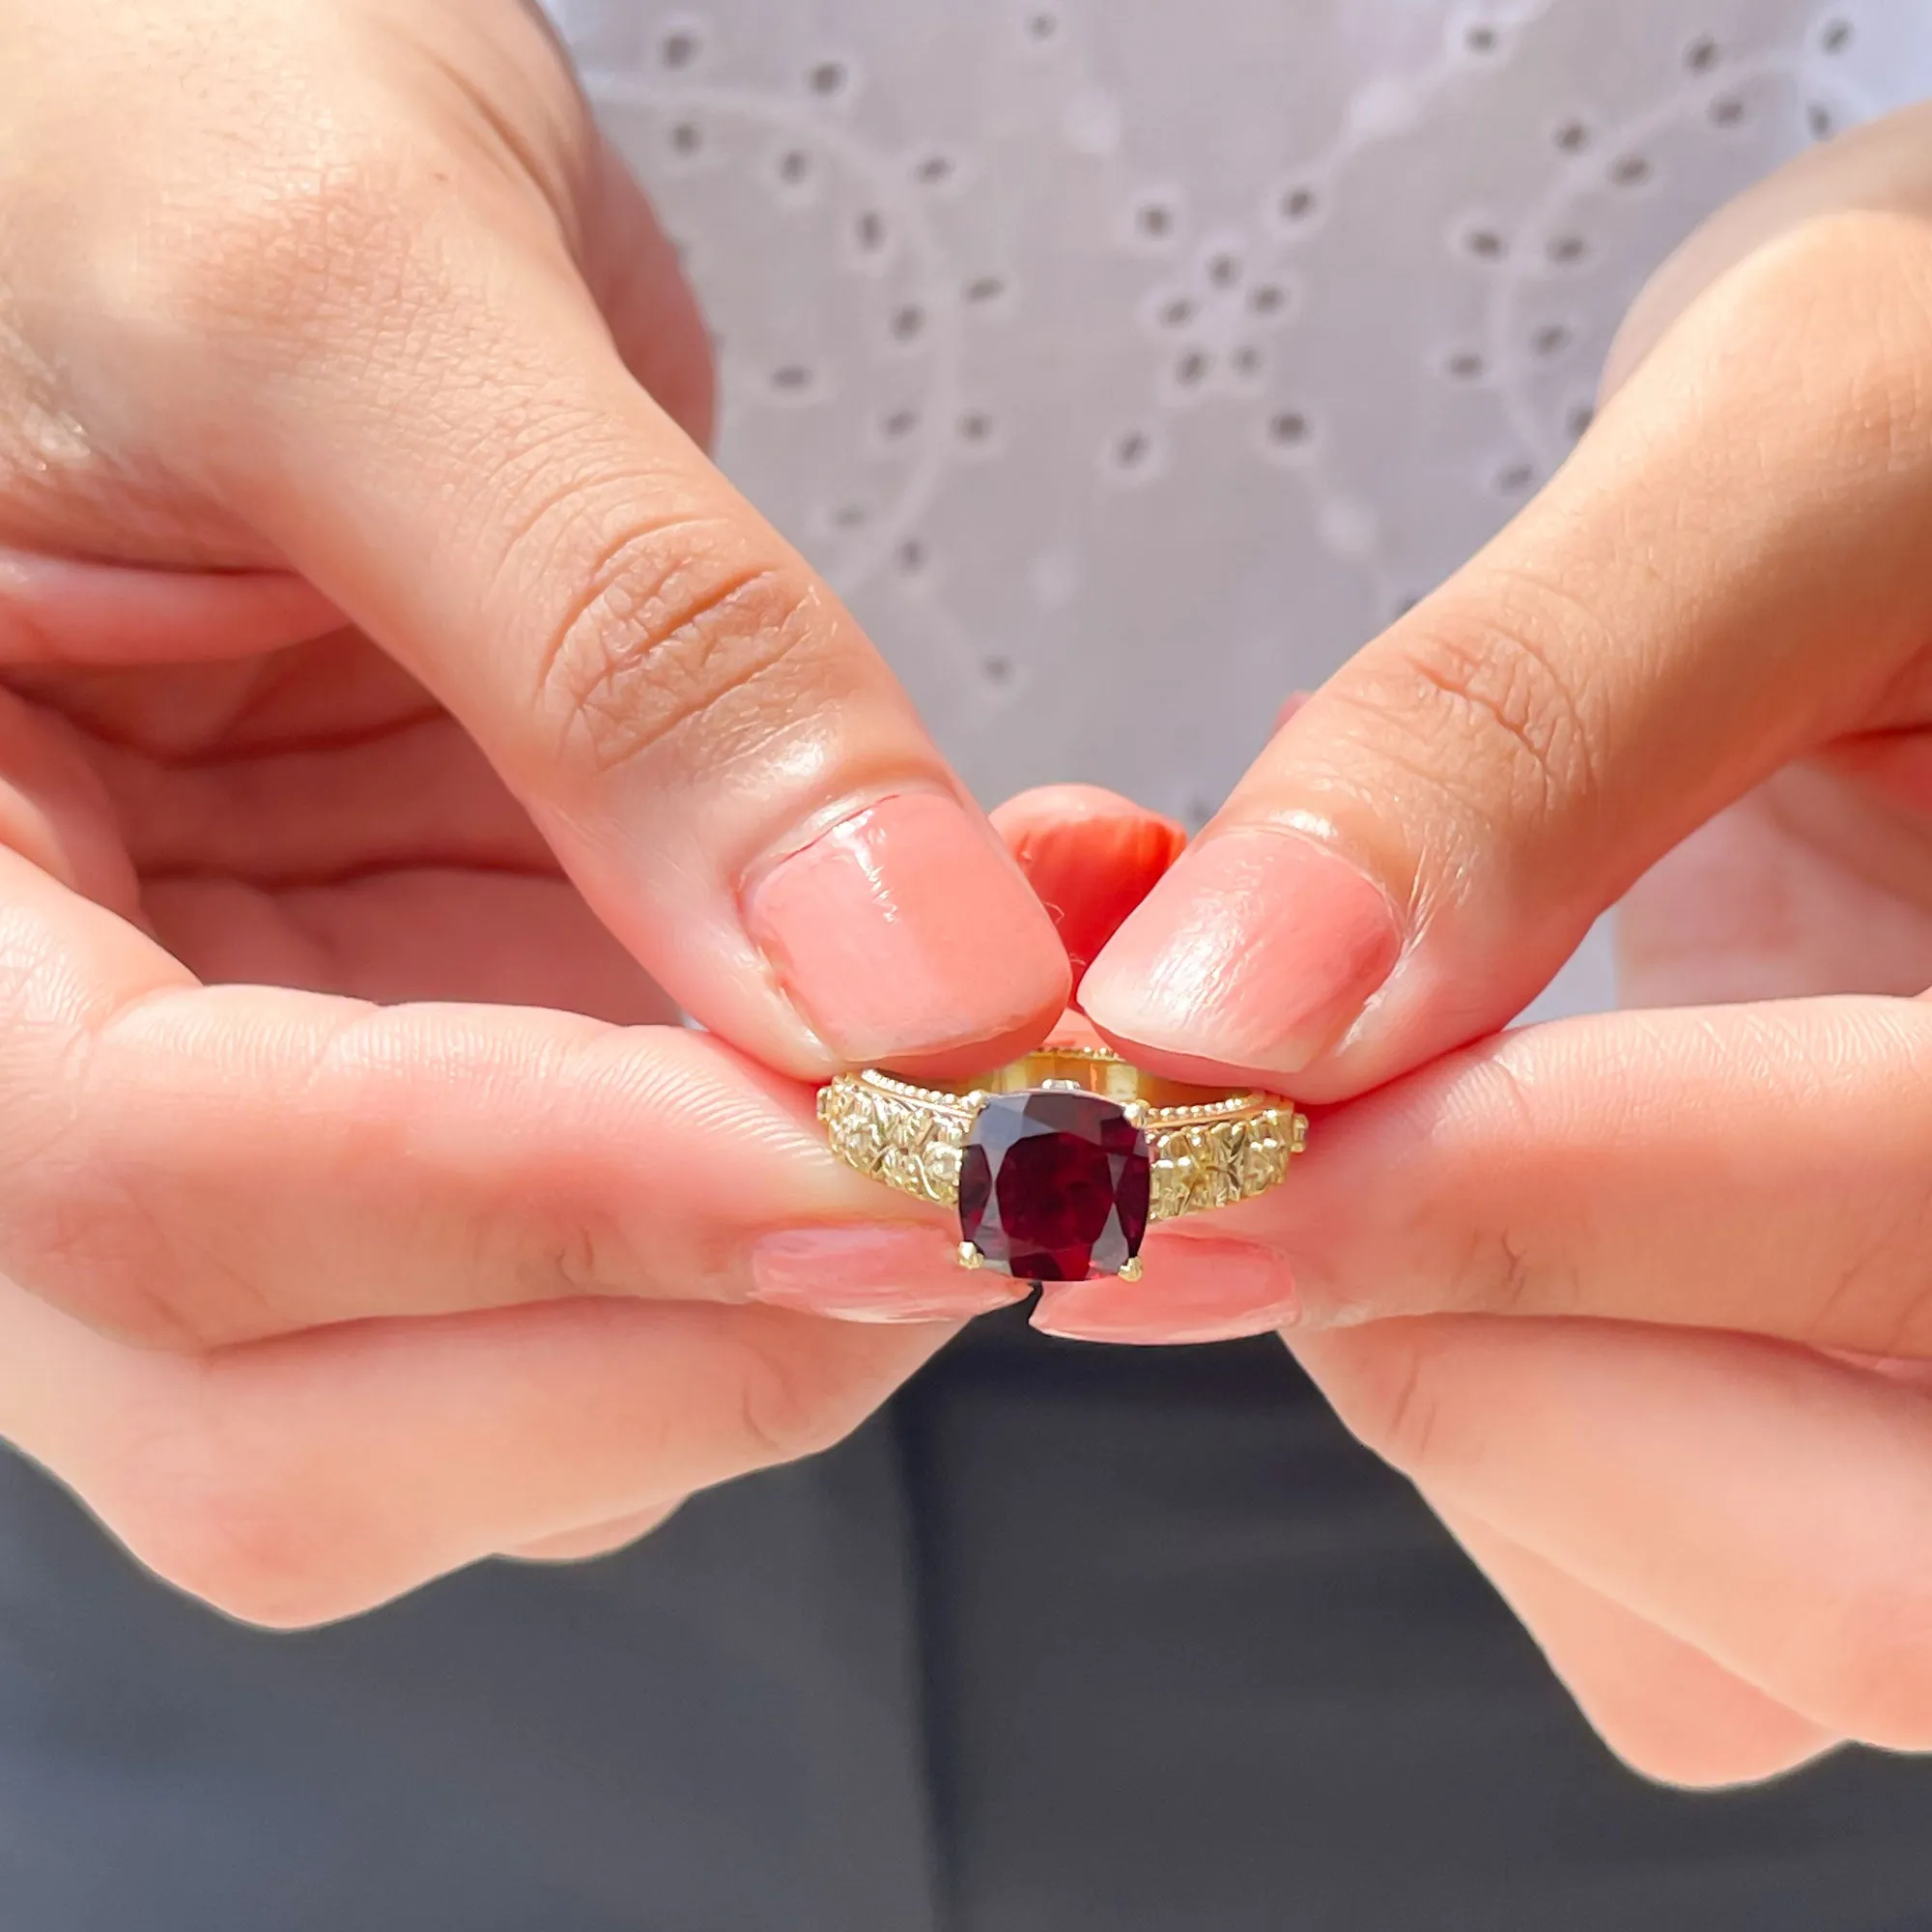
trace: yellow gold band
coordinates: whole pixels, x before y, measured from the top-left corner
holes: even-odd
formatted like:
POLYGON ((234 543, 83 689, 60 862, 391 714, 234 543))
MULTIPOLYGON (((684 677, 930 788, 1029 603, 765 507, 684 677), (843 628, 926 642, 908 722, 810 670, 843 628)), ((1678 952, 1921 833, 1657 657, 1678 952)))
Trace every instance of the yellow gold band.
POLYGON ((901 1191, 946 1207, 958 1205, 961 1160, 975 1120, 990 1095, 1037 1090, 1073 1090, 1118 1101, 1125 1117, 1146 1134, 1152 1170, 1149 1218, 1155 1221, 1230 1205, 1264 1194, 1285 1179, 1291 1159, 1305 1149, 1308 1122, 1290 1100, 1259 1090, 1230 1094, 1149 1075, 1109 1052, 1088 1048, 1048 1048, 971 1082, 917 1084, 872 1069, 840 1075, 819 1094, 818 1112, 834 1153, 856 1170, 901 1191))

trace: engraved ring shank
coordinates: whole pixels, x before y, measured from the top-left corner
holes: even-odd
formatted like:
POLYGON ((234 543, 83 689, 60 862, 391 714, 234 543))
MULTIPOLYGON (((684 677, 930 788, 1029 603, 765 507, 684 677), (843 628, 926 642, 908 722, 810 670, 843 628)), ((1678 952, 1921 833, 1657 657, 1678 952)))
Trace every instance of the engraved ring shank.
POLYGON ((962 1160, 977 1119, 994 1095, 1062 1089, 1113 1099, 1146 1137, 1151 1167, 1150 1222, 1215 1208, 1261 1195, 1285 1180, 1291 1159, 1305 1148, 1308 1122, 1289 1099, 1260 1092, 1223 1094, 1148 1076, 1116 1056, 1094 1049, 1046 1049, 968 1086, 921 1086, 873 1069, 841 1075, 820 1093, 818 1110, 834 1153, 860 1172, 895 1188, 942 1206, 957 1207, 962 1160))

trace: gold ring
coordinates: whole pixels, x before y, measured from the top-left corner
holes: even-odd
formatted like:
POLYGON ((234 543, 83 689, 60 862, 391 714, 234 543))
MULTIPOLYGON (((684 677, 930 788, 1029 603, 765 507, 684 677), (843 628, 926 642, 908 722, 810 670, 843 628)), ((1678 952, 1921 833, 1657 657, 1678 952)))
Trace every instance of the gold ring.
POLYGON ((1150 1075, 1104 1049, 1047 1048, 972 1082, 918 1084, 873 1069, 840 1075, 819 1093, 818 1113, 835 1154, 856 1170, 901 1191, 959 1210, 961 1264, 992 1267, 1032 1282, 1139 1277, 1141 1241, 1149 1224, 1254 1198, 1279 1184, 1306 1141, 1308 1121, 1283 1096, 1258 1091, 1229 1094, 1150 1075))

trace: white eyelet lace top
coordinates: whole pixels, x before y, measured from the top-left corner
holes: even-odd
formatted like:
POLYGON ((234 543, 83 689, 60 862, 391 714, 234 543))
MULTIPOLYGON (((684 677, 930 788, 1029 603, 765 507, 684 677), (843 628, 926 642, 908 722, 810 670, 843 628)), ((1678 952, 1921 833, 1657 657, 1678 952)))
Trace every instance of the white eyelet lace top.
MULTIPOLYGON (((846 596, 982 797, 1063 777, 1109 783, 1198 824, 1264 741, 1282 697, 1315 682, 1476 548, 1545 479, 1587 422, 1597 369, 1622 311, 1649 271, 1706 213, 1808 143, 1932 90, 1932 7, 1911 0, 727 0, 673 12, 641 0, 551 0, 606 123, 655 197, 718 333, 724 467, 846 596)), ((1600 952, 1579 961, 1557 1004, 1608 997, 1600 952)))

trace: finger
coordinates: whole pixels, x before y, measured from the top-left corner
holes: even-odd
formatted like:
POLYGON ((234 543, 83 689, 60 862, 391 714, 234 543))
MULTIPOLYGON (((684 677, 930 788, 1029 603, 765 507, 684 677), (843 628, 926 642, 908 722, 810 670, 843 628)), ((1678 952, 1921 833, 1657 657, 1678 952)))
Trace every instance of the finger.
POLYGON ((39 715, 12 692, 0 688, 0 847, 14 853, 63 886, 128 916, 139 912, 139 887, 124 848, 116 836, 109 799, 96 769, 68 728, 39 715))
MULTIPOLYGON (((1046 1284, 1031 1321, 1042 1333, 1095 1343, 1172 1345, 1214 1342, 1269 1332, 1289 1321, 1295 1312, 1292 1279, 1279 1254, 1198 1235, 1185 1240, 1156 1240, 1139 1280, 1046 1284)), ((1179 826, 1113 793, 1087 786, 1058 785, 1026 791, 995 810, 993 820, 1051 914, 1073 961, 1076 988, 1084 965, 1174 860, 1186 841, 1179 826)), ((1100 1046, 1099 1037, 1076 1010, 1066 1015, 1053 1037, 1057 1043, 1100 1046)))
POLYGON ((1604 384, 1613 390, 1647 356, 1682 312, 1719 276, 1801 223, 1849 209, 1888 210, 1932 217, 1932 109, 1922 104, 1891 112, 1828 142, 1812 145, 1791 161, 1726 203, 1656 270, 1626 316, 1609 352, 1604 384))
POLYGON ((225 982, 310 989, 385 1005, 426 1002, 544 1008, 630 1027, 676 1025, 679 1017, 662 993, 591 914, 572 886, 559 877, 400 867, 325 887, 256 889, 233 880, 190 879, 149 885, 144 896, 155 934, 201 978, 225 982))
POLYGON ((675 1028, 622 1029, 542 1009, 416 1005, 389 1009, 256 985, 200 987, 146 936, 9 854, 0 854, 0 1269, 101 1327, 167 1347, 196 1347, 382 1314, 429 1313, 588 1294, 813 1304, 877 1320, 959 1318, 1008 1299, 1015 1285, 961 1271, 943 1214, 846 1170, 827 1151, 809 1092, 756 1068, 719 1041, 675 1028))
POLYGON ((1932 1589, 1918 1527, 1932 1502, 1932 1402, 1920 1391, 1782 1344, 1624 1323, 1434 1319, 1384 1323, 1297 1341, 1297 1350, 1351 1431, 1434 1497, 1479 1520, 1829 1733, 1907 1749, 1932 1747, 1932 1650, 1923 1642, 1932 1589))
POLYGON ((1932 1232, 1932 1010, 1920 1001, 1839 998, 1759 1006, 1598 1016, 1513 1032, 1320 1118, 1286 1187, 1215 1216, 1219 1237, 1254 1242, 1294 1269, 1302 1325, 1431 1312, 1590 1316, 1751 1332, 1878 1355, 1932 1355, 1932 1303, 1925 1262, 1932 1232))
POLYGON ((1074 1001, 1086 968, 1184 848, 1186 837, 1179 825, 1116 793, 1086 785, 1061 784, 1027 790, 995 809, 990 819, 1051 917, 1070 962, 1074 1001))
POLYGON ((162 760, 106 743, 89 746, 89 760, 113 802, 115 822, 126 828, 126 849, 144 881, 214 878, 272 887, 323 884, 411 866, 440 865, 485 872, 557 875, 554 857, 467 736, 445 714, 434 713, 373 730, 363 740, 323 738, 187 761, 162 760))
MULTIPOLYGON (((170 225, 143 257, 166 263, 162 286, 142 288, 140 313, 74 345, 79 386, 151 397, 142 427, 194 488, 225 507, 410 668, 472 732, 605 921, 683 1008, 770 1063, 810 1074, 848 1062, 982 1064, 1038 1037, 1065 1002, 1066 967, 1048 922, 869 642, 802 558, 737 496, 626 366, 544 194, 504 192, 501 168, 480 172, 447 129, 393 126, 352 99, 325 166, 309 151, 317 115, 300 112, 298 153, 251 172, 247 194, 156 214, 170 225)), ((561 127, 562 174, 577 185, 605 154, 560 70, 529 83, 561 127)), ((552 58, 531 22, 529 61, 552 58)))
MULTIPOLYGON (((339 626, 297 649, 200 663, 170 659, 164 678, 139 664, 10 668, 6 684, 88 734, 90 755, 101 762, 107 753, 153 761, 180 772, 270 756, 327 740, 341 746, 367 744, 386 733, 412 731, 447 715, 403 668, 351 627, 339 626)), ((131 838, 142 827, 130 824, 124 829, 131 838)))
POLYGON ((504 1554, 517 1560, 537 1563, 579 1563, 609 1555, 640 1540, 668 1520, 682 1505, 681 1500, 657 1505, 620 1519, 540 1538, 506 1550, 504 1554))
POLYGON ((1759 1781, 1816 1757, 1841 1741, 1720 1667, 1697 1650, 1651 1625, 1464 1511, 1432 1501, 1432 1505, 1527 1629, 1582 1712, 1609 1748, 1640 1774, 1669 1785, 1707 1789, 1759 1781))
POLYGON ((318 590, 292 573, 270 570, 208 571, 157 568, 41 555, 0 545, 0 665, 22 667, 176 662, 248 655, 323 636, 341 625, 341 616, 318 590))
POLYGON ((1924 889, 1924 805, 1895 810, 1869 781, 1878 761, 1861 754, 1856 761, 1833 757, 1785 771, 1690 836, 1634 887, 1617 908, 1614 935, 1619 1004, 1646 1008, 1853 993, 1915 995, 1932 983, 1932 898, 1924 889))
POLYGON ((1924 518, 1932 496, 1932 415, 1921 405, 1932 350, 1932 229, 1900 215, 1856 214, 1817 223, 1749 258, 1690 307, 1533 504, 1463 571, 1349 664, 1289 723, 1191 852, 1124 925, 1087 981, 1088 1010, 1106 1033, 1177 1072, 1209 1062, 1282 1079, 1316 1100, 1354 1093, 1507 1021, 1545 984, 1605 906, 1691 829, 1798 753, 1886 714, 1888 687, 1932 628, 1932 574, 1922 565, 1924 518))
POLYGON ((761 1309, 581 1301, 429 1320, 360 1322, 190 1358, 128 1350, 15 1291, 0 1292, 0 1434, 58 1474, 145 1563, 175 1584, 254 1623, 304 1626, 355 1613, 487 1555, 578 1533, 586 1524, 667 1512, 691 1492, 825 1448, 847 1433, 952 1332, 948 1326, 862 1327, 761 1309))

